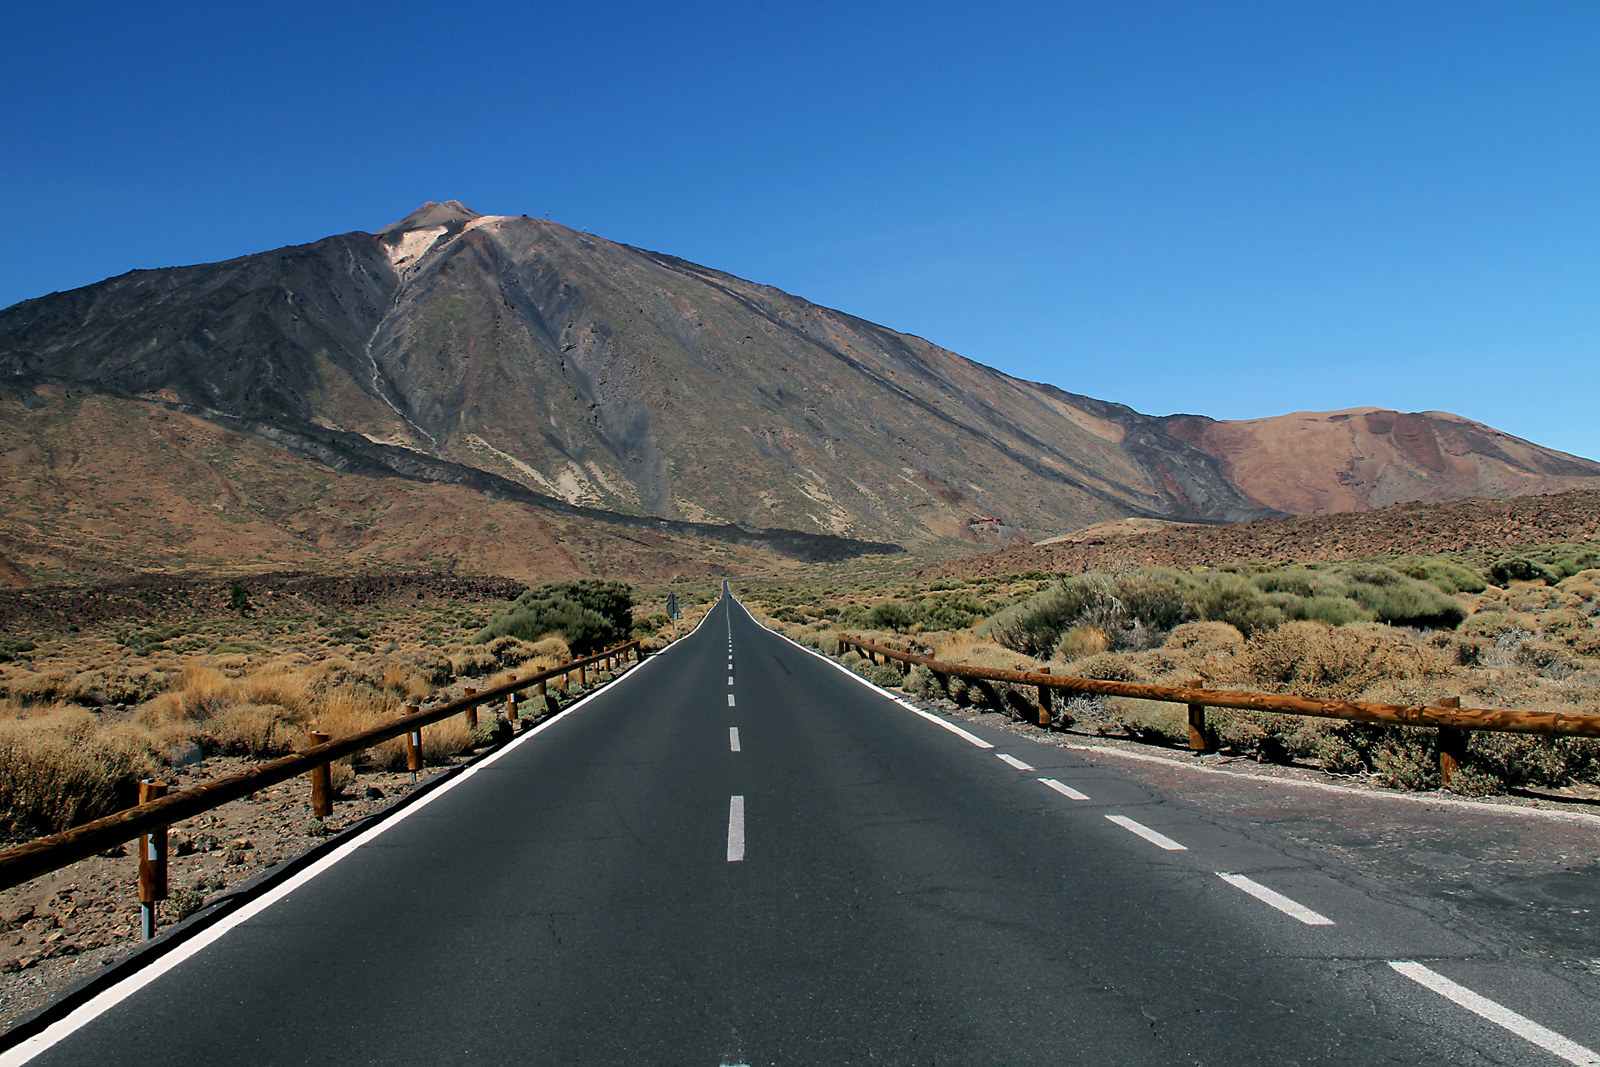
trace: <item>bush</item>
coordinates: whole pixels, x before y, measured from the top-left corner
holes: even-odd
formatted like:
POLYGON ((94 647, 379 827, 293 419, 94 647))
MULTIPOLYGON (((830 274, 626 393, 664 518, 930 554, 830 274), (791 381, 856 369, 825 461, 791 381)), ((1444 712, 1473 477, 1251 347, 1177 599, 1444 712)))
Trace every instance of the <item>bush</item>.
POLYGON ((494 620, 473 638, 479 644, 508 636, 532 642, 550 634, 560 634, 574 653, 586 655, 618 642, 633 629, 631 587, 622 582, 585 580, 548 583, 524 593, 515 601, 512 609, 494 620))
POLYGON ((862 626, 871 629, 904 633, 917 621, 917 613, 907 605, 898 601, 889 601, 876 605, 862 617, 862 626))
POLYGON ((130 728, 100 729, 91 714, 81 711, 57 711, 22 720, 0 721, 0 806, 14 823, 13 827, 34 834, 56 832, 136 803, 138 780, 156 775, 160 763, 151 738, 130 728))
POLYGON ((1198 614, 1202 620, 1228 623, 1247 637, 1259 631, 1275 628, 1286 620, 1285 612, 1269 600, 1257 586, 1236 574, 1218 573, 1199 576, 1192 599, 1198 614))
POLYGON ((1012 650, 1036 657, 1047 656, 1059 647, 1065 635, 1074 630, 1095 630, 1104 635, 1110 649, 1145 648, 1160 642, 1172 628, 1194 617, 1194 611, 1174 573, 1146 572, 1114 579, 1099 574, 1065 579, 996 614, 976 630, 979 635, 992 637, 1012 650))
POLYGON ((1394 567, 1411 578, 1428 582, 1445 594, 1470 593, 1482 593, 1488 586, 1483 575, 1475 570, 1443 560, 1433 559, 1400 560, 1394 567))

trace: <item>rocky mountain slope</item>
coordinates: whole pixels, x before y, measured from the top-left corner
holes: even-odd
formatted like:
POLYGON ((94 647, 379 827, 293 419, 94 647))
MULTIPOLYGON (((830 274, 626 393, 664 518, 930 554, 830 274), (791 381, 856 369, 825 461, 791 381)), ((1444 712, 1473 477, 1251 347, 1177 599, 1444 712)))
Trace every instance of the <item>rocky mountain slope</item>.
POLYGON ((1600 484, 1600 465, 1551 452, 1452 416, 1360 412, 1361 434, 1346 441, 1281 434, 1261 423, 1227 424, 1192 416, 1161 418, 1005 375, 926 342, 724 273, 524 216, 482 216, 453 201, 425 207, 375 234, 357 232, 216 264, 140 271, 0 310, 0 383, 24 400, 42 385, 164 404, 341 470, 463 485, 499 497, 609 521, 625 516, 681 521, 675 532, 749 540, 774 527, 847 539, 787 543, 790 554, 823 559, 872 548, 855 540, 914 544, 940 538, 1027 540, 1127 516, 1207 523, 1238 522, 1278 512, 1371 506, 1394 499, 1507 494, 1600 484), (1386 450, 1366 450, 1390 416, 1386 450))
POLYGON ((1219 421, 1184 415, 1164 419, 1165 429, 1219 460, 1229 480, 1253 500, 1284 513, 1301 514, 1360 511, 1406 501, 1439 501, 1469 497, 1501 498, 1596 486, 1597 464, 1544 448, 1447 412, 1403 413, 1377 408, 1359 408, 1336 412, 1303 412, 1257 420, 1219 421))
POLYGON ((971 554, 921 567, 922 576, 974 578, 1039 570, 1063 573, 1109 571, 1138 566, 1212 566, 1321 561, 1451 553, 1480 564, 1540 546, 1562 543, 1600 543, 1600 491, 1586 490, 1497 500, 1469 499, 1433 503, 1409 502, 1361 512, 1273 517, 1222 527, 1184 525, 1155 530, 1092 528, 1053 543, 971 554))
POLYGON ((726 574, 780 573, 799 564, 756 544, 733 544, 657 529, 631 528, 492 498, 465 486, 349 472, 290 455, 206 420, 149 403, 94 395, 70 397, 58 386, 42 385, 23 402, 0 395, 0 589, 65 579, 123 579, 143 572, 240 574, 268 570, 390 571, 397 568, 502 575, 532 581, 595 575, 649 583, 726 574))

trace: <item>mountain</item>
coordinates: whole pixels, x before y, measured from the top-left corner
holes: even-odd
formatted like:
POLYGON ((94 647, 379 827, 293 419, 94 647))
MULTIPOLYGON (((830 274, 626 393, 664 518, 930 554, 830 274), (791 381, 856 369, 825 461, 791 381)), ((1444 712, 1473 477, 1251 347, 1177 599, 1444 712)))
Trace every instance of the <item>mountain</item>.
POLYGON ((1303 412, 1255 420, 1218 421, 1196 416, 1174 416, 1164 420, 1165 429, 1219 460, 1228 479, 1255 502, 1284 513, 1306 515, 1369 510, 1403 502, 1436 502, 1465 498, 1503 498, 1595 487, 1600 465, 1539 446, 1447 412, 1402 413, 1380 408, 1358 408, 1334 412, 1303 412))
POLYGON ((1600 464, 1552 452, 1453 416, 1362 412, 1357 435, 1298 436, 1257 423, 1222 423, 1196 416, 1159 417, 1006 375, 924 341, 728 274, 526 216, 484 216, 453 201, 430 203, 375 234, 356 232, 215 264, 139 271, 0 310, 0 382, 20 397, 43 385, 169 406, 343 471, 460 484, 491 496, 592 518, 776 547, 812 559, 948 538, 1019 540, 1129 517, 1222 524, 1317 507, 1363 507, 1393 499, 1522 493, 1600 484, 1600 464), (1387 452, 1367 450, 1391 415, 1387 452), (1412 430, 1423 418, 1435 447, 1412 430))
POLYGON ((113 580, 151 572, 206 574, 305 569, 324 572, 421 570, 504 575, 529 581, 597 576, 654 584, 679 578, 788 573, 800 564, 757 543, 732 544, 656 529, 630 528, 485 496, 466 486, 339 471, 166 406, 99 395, 70 396, 59 386, 41 385, 22 397, 0 395, 0 588, 87 577, 113 580))

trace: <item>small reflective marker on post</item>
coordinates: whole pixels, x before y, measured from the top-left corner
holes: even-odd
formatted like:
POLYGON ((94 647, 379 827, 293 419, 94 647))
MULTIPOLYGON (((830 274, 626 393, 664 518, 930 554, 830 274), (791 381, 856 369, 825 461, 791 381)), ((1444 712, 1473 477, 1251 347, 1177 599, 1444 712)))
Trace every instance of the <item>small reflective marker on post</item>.
MULTIPOLYGON (((417 772, 422 769, 422 745, 420 728, 407 732, 406 753, 407 767, 411 774, 411 781, 415 784, 417 772)), ((421 709, 419 704, 408 704, 406 708, 406 714, 411 715, 419 713, 421 709)))
MULTIPOLYGON (((138 873, 137 878, 141 917, 141 939, 147 941, 153 939, 156 919, 156 903, 168 897, 167 872, 167 826, 160 826, 138 837, 138 873)), ((144 779, 139 784, 138 800, 140 804, 149 803, 167 794, 167 783, 144 779)))

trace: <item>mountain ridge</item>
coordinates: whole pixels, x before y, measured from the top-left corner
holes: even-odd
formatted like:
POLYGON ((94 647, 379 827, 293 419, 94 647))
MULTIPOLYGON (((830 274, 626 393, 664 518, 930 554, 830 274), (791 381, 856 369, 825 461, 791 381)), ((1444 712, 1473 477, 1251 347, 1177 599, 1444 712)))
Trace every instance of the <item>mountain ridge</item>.
POLYGON ((0 383, 20 396, 41 382, 172 405, 233 424, 298 454, 400 476, 449 479, 544 507, 579 507, 603 521, 693 523, 739 538, 758 530, 843 539, 825 551, 869 551, 946 539, 1029 540, 1096 522, 1132 517, 1219 524, 1320 507, 1360 508, 1405 499, 1503 495, 1600 485, 1600 464, 1554 452, 1458 417, 1393 413, 1390 429, 1340 443, 1329 412, 1302 463, 1294 437, 1271 419, 1228 423, 1193 415, 1154 416, 980 365, 922 339, 669 254, 632 247, 531 217, 483 215, 455 201, 430 202, 374 234, 358 231, 212 264, 139 271, 0 309, 0 383))

